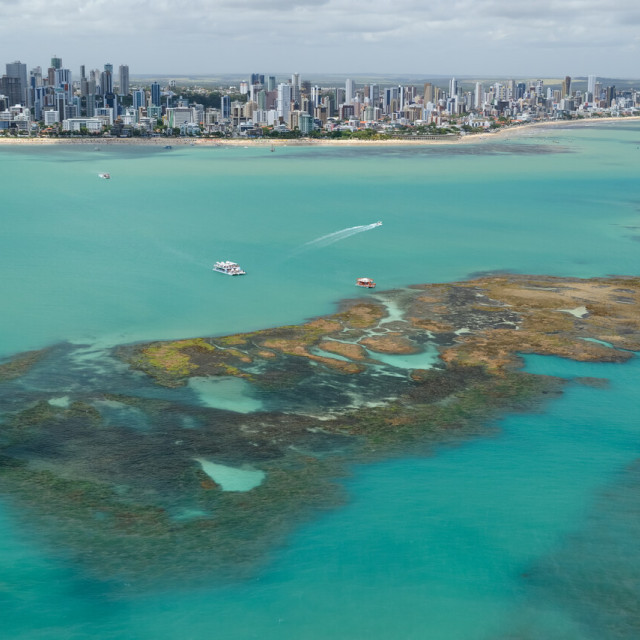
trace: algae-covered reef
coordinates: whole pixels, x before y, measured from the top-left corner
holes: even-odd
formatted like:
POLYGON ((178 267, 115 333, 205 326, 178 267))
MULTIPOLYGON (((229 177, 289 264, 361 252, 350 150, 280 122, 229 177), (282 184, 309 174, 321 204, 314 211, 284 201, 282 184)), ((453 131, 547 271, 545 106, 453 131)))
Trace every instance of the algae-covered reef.
POLYGON ((0 382, 3 382, 16 379, 28 372, 34 366, 49 352, 49 349, 42 349, 40 350, 25 352, 17 355, 0 363, 0 382))
POLYGON ((50 542, 79 560, 91 576, 141 586, 174 580, 248 575, 299 522, 321 508, 334 508, 344 497, 337 480, 351 464, 406 453, 428 453, 434 444, 459 440, 487 432, 495 418, 505 412, 534 409, 541 400, 561 391, 564 381, 522 372, 520 353, 541 353, 582 360, 623 362, 640 348, 640 279, 619 277, 588 280, 502 275, 449 284, 421 285, 344 301, 335 314, 295 325, 227 336, 197 338, 121 346, 101 359, 98 382, 86 383, 81 366, 67 372, 64 358, 24 356, 8 364, 0 389, 0 490, 50 542), (260 481, 242 488, 243 475, 260 481))

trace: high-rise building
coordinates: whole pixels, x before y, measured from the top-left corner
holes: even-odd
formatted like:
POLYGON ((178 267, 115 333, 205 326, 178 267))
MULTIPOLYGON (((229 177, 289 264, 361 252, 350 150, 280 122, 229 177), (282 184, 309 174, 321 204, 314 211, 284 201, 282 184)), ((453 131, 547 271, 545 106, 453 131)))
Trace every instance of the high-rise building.
POLYGON ((482 83, 478 82, 475 84, 474 101, 474 105, 475 109, 480 110, 484 109, 484 91, 482 83))
POLYGON ((400 101, 399 97, 400 87, 391 87, 384 90, 384 102, 383 104, 385 114, 390 114, 397 111, 400 107, 400 101))
POLYGON ((616 97, 616 89, 615 84, 614 86, 606 87, 605 92, 605 96, 606 106, 609 107, 611 106, 616 97))
POLYGON ((223 119, 229 119, 231 115, 231 103, 230 96, 224 94, 221 98, 221 114, 223 119))
POLYGON ((401 111, 404 109, 405 103, 406 92, 405 87, 399 85, 398 90, 398 110, 401 111))
POLYGON ((355 83, 352 79, 347 79, 345 85, 345 104, 352 104, 354 99, 355 93, 355 83))
POLYGON ((594 86, 594 101, 598 101, 602 99, 602 83, 596 81, 595 85, 594 86))
MULTIPOLYGON (((93 81, 93 93, 90 88, 88 95, 86 97, 85 107, 86 117, 93 117, 95 114, 96 106, 95 85, 95 81, 93 81)), ((92 81, 89 81, 89 85, 91 88, 92 81)))
POLYGON ((452 97, 456 96, 458 93, 458 83, 455 77, 452 77, 449 84, 449 96, 452 97))
POLYGON ((299 118, 299 126, 300 132, 304 135, 308 135, 313 131, 314 127, 313 117, 307 113, 300 113, 299 118))
POLYGON ((28 95, 27 68, 26 64, 17 61, 15 62, 6 64, 6 76, 12 78, 17 78, 19 82, 19 86, 18 90, 19 100, 12 103, 12 105, 20 103, 27 106, 28 102, 27 95, 28 95))
POLYGON ((587 90, 590 95, 591 93, 591 99, 593 99, 595 91, 595 87, 597 79, 595 75, 589 75, 588 77, 587 90))
POLYGON ((375 107, 379 106, 380 96, 380 89, 379 85, 375 84, 371 84, 369 87, 369 92, 370 104, 375 107))
POLYGON ((562 97, 569 96, 571 95, 571 78, 570 76, 566 76, 563 81, 562 84, 562 97))
POLYGON ((299 106, 300 105, 301 91, 300 75, 297 73, 293 73, 291 79, 291 100, 299 106))
POLYGON ((41 88, 43 85, 42 71, 41 67, 36 67, 30 71, 28 92, 28 106, 30 107, 35 106, 35 95, 36 89, 41 88))
POLYGON ((146 106, 146 95, 144 89, 134 89, 132 93, 133 102, 132 103, 133 108, 137 110, 146 106))
POLYGON ((274 76, 269 76, 267 80, 267 91, 275 91, 276 89, 276 77, 274 76))
POLYGON ((157 107, 161 107, 161 88, 159 83, 153 82, 151 85, 151 106, 157 107))
POLYGON ((288 120, 291 104, 291 85, 283 83, 279 83, 278 87, 277 110, 279 118, 286 122, 288 120))
POLYGON ((5 75, 0 78, 0 93, 8 97, 8 106, 13 106, 21 103, 21 84, 19 78, 5 75))
POLYGON ((320 105, 322 88, 317 85, 314 85, 311 89, 311 100, 312 102, 314 107, 318 106, 320 105))
POLYGON ((424 83, 424 89, 423 100, 424 104, 430 103, 434 103, 434 88, 432 83, 424 83))
POLYGON ((125 96, 129 94, 130 87, 129 86, 129 69, 128 65, 119 65, 119 94, 125 96))
POLYGON ((113 64, 104 64, 104 71, 100 75, 100 91, 102 96, 113 93, 113 64))
POLYGON ((55 56, 51 58, 51 67, 55 70, 61 69, 62 67, 62 59, 55 56))

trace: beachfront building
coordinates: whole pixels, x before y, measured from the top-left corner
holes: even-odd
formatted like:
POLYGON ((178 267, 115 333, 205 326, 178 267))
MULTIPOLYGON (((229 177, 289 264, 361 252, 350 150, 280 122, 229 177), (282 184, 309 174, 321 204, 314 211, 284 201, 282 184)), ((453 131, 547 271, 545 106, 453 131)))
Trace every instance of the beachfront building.
POLYGON ((192 108, 188 107, 176 107, 174 108, 170 108, 166 110, 166 116, 167 126, 171 128, 178 128, 185 124, 189 124, 194 122, 194 113, 192 108))
POLYGON ((309 113, 301 112, 298 119, 298 124, 300 131, 303 135, 309 135, 314 129, 314 122, 312 117, 309 113))
POLYGON ((63 120, 62 125, 63 131, 80 132, 85 129, 90 133, 99 133, 102 131, 104 122, 103 118, 97 118, 72 118, 63 120))

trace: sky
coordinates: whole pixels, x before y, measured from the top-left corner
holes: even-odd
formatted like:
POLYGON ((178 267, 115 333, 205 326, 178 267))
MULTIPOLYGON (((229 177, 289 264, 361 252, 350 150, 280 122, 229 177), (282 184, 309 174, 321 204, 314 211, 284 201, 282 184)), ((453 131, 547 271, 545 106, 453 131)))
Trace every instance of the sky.
POLYGON ((0 64, 20 60, 30 67, 47 67, 55 54, 75 73, 83 63, 89 68, 102 68, 105 62, 129 65, 131 74, 208 75, 255 72, 270 75, 278 73, 413 74, 421 76, 443 75, 523 78, 597 75, 603 77, 640 78, 640 2, 633 0, 188 0, 0 0, 0 64))

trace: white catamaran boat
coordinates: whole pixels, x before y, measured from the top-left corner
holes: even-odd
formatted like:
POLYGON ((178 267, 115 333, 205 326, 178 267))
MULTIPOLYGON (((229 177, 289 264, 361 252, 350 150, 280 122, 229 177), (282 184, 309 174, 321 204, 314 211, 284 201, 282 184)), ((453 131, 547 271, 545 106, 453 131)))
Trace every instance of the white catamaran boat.
POLYGON ((237 263, 229 261, 219 261, 214 264, 213 269, 214 271, 228 275, 236 276, 237 275, 245 275, 246 273, 237 263))

